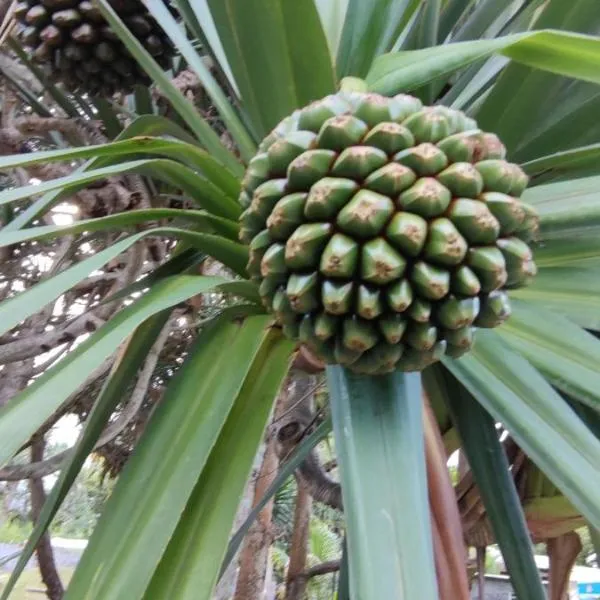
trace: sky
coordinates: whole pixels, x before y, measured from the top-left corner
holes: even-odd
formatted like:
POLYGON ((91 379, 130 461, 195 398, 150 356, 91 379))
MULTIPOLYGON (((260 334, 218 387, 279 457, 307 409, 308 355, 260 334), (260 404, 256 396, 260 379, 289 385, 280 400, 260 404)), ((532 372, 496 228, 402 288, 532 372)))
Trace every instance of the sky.
POLYGON ((73 446, 81 429, 79 424, 78 419, 75 415, 66 415, 58 421, 51 431, 50 436, 50 442, 56 444, 65 444, 69 446, 73 446))

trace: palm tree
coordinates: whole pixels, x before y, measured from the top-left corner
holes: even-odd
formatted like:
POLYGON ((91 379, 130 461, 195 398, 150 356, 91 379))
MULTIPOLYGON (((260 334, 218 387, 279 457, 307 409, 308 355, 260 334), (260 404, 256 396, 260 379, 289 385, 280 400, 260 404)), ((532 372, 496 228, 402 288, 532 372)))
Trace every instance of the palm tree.
MULTIPOLYGON (((218 300, 143 433, 116 486, 66 594, 66 599, 210 598, 221 569, 234 552, 241 536, 228 540, 236 508, 279 389, 299 348, 263 310, 258 284, 247 275, 248 247, 238 239, 244 171, 266 136, 284 118, 313 101, 337 93, 412 94, 422 102, 459 109, 502 140, 510 157, 530 178, 523 199, 539 213, 539 235, 531 245, 539 272, 528 287, 508 291, 514 314, 496 331, 477 331, 475 347, 461 359, 447 356, 416 373, 358 374, 340 365, 327 366, 331 413, 301 444, 297 457, 334 429, 344 500, 349 568, 340 579, 352 598, 464 598, 468 592, 458 507, 446 471, 446 454, 462 448, 519 598, 544 599, 526 527, 546 512, 555 524, 561 515, 600 530, 599 426, 600 384, 597 304, 600 129, 596 122, 600 76, 600 15, 594 0, 514 0, 505 4, 487 0, 244 0, 177 1, 180 23, 161 0, 144 2, 202 86, 218 114, 217 125, 188 100, 106 0, 98 0, 99 10, 126 48, 155 83, 166 117, 149 111, 122 128, 112 105, 101 98, 70 95, 54 85, 47 87, 69 116, 91 115, 116 135, 111 142, 1 157, 0 169, 11 169, 84 160, 73 173, 41 182, 27 182, 0 193, 4 213, 0 241, 3 247, 82 234, 91 241, 107 232, 123 233, 112 244, 0 303, 3 335, 143 239, 168 238, 167 257, 111 298, 121 309, 84 340, 0 409, 0 459, 4 465, 105 359, 118 350, 118 356, 40 514, 37 526, 3 595, 5 599, 81 467, 177 306, 200 295, 218 300), (94 183, 122 174, 134 175, 151 190, 156 203, 66 225, 40 225, 40 219, 62 198, 94 183), (224 266, 216 276, 197 273, 207 255, 224 266), (524 512, 506 455, 521 469, 524 512), (194 208, 166 208, 158 200, 189 198, 194 208)), ((141 107, 153 101, 146 89, 135 98, 141 107)), ((8 42, 23 60, 29 59, 16 42, 8 42)), ((29 96, 29 102, 41 111, 39 100, 29 96)))

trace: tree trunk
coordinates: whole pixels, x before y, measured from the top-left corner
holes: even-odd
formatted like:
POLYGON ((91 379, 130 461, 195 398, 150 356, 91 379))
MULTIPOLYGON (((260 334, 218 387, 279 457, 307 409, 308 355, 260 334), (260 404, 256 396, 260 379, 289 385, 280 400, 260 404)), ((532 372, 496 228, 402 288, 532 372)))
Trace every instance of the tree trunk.
MULTIPOLYGON (((59 575, 57 571, 49 533, 47 531, 41 538, 36 548, 37 561, 42 579, 47 589, 46 594, 50 600, 62 600, 64 593, 64 589, 59 575)), ((31 515, 34 526, 36 524, 46 499, 42 478, 36 478, 29 481, 31 500, 31 515)), ((33 440, 31 447, 31 462, 37 462, 43 460, 44 450, 44 439, 40 437, 33 440)))
POLYGON ((436 418, 427 398, 424 394, 424 423, 426 460, 435 560, 440 600, 469 600, 470 597, 466 566, 466 549, 463 539, 460 516, 455 493, 448 471, 446 455, 436 418))
POLYGON ((571 571, 582 548, 582 544, 579 535, 573 531, 547 541, 547 549, 550 563, 549 582, 549 600, 569 600, 568 590, 571 571))
POLYGON ((297 477, 298 487, 294 519, 294 527, 292 536, 286 585, 286 600, 304 600, 308 580, 305 576, 310 528, 310 519, 312 508, 312 499, 307 486, 300 477, 297 477))
MULTIPOLYGON (((239 562, 240 566, 234 600, 261 600, 264 591, 265 577, 270 545, 272 540, 271 522, 272 518, 273 500, 271 499, 259 515, 247 534, 242 548, 239 562)), ((253 506, 257 504, 277 474, 278 460, 275 448, 275 439, 270 439, 265 450, 263 461, 256 481, 253 506)))
MULTIPOLYGON (((235 593, 233 600, 262 600, 264 595, 266 574, 272 537, 272 523, 273 499, 271 499, 259 514, 256 520, 247 534, 241 550, 239 564, 240 565, 235 593)), ((279 463, 276 445, 277 439, 273 432, 269 432, 261 467, 255 482, 253 506, 257 504, 263 496, 277 474, 279 463)), ((277 402, 275 413, 275 420, 285 404, 288 386, 285 385, 277 402)))

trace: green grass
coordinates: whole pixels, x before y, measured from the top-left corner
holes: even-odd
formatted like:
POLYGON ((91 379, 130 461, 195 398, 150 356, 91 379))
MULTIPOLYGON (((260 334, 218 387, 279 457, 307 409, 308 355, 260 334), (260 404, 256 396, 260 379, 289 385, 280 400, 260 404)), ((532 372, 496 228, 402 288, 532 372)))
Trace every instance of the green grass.
POLYGON ((24 524, 17 521, 5 521, 0 524, 0 542, 16 544, 26 542, 32 530, 31 524, 28 522, 24 524))
MULTIPOLYGON (((42 581, 37 568, 25 570, 22 575, 13 592, 10 596, 10 600, 40 600, 46 598, 45 594, 41 594, 37 590, 46 590, 42 581), (35 590, 37 591, 27 591, 29 590, 35 590)), ((64 585, 66 585, 72 576, 75 568, 64 568, 59 570, 60 575, 64 585)), ((0 572, 0 593, 3 589, 5 584, 9 577, 10 573, 6 572, 0 572)))

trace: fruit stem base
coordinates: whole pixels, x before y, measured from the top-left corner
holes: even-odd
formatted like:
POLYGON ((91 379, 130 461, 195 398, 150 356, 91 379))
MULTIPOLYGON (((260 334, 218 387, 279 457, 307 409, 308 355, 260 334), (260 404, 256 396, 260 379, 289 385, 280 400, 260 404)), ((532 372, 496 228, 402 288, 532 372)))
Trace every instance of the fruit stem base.
POLYGON ((358 375, 338 366, 329 366, 327 371, 336 446, 341 477, 347 533, 351 597, 360 600, 391 598, 402 600, 418 598, 437 600, 438 594, 433 554, 424 449, 421 379, 418 373, 397 372, 381 376, 358 375))

